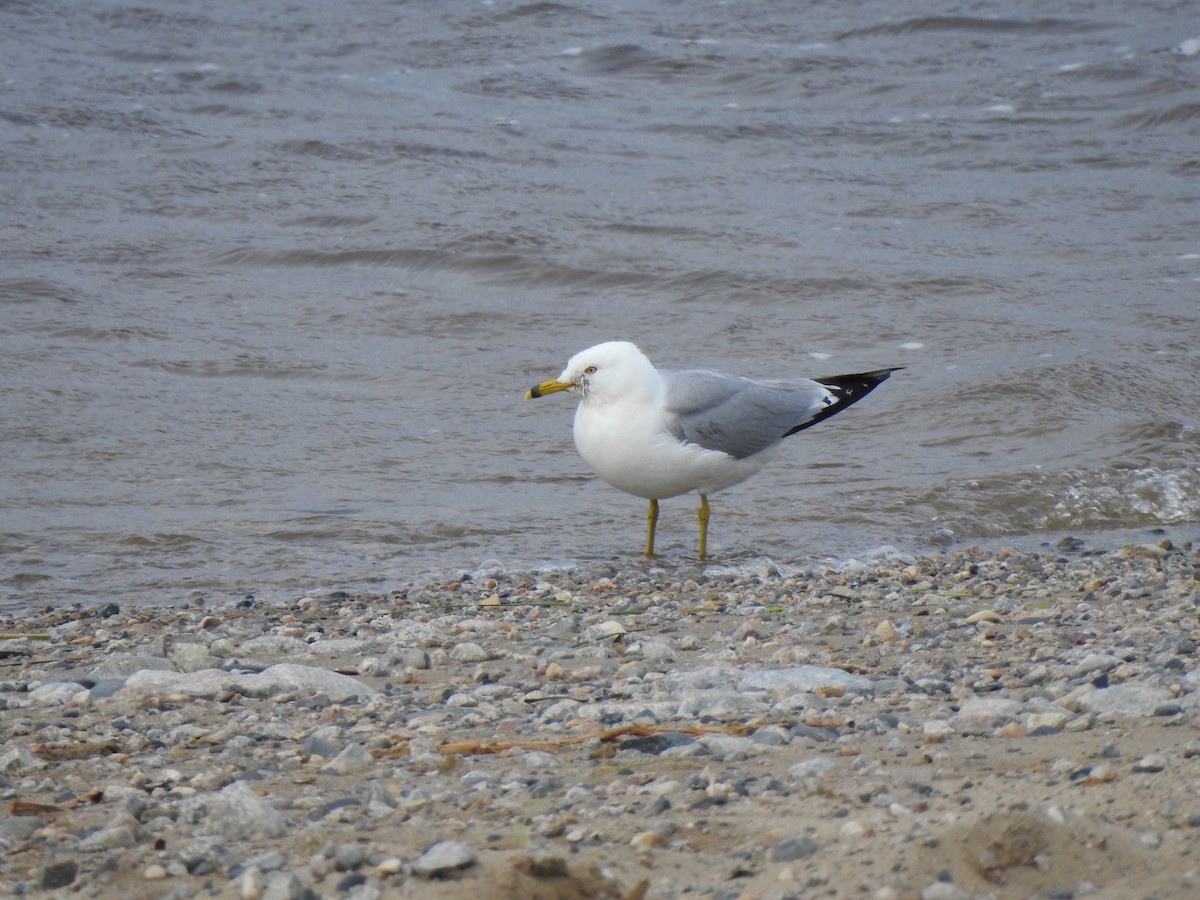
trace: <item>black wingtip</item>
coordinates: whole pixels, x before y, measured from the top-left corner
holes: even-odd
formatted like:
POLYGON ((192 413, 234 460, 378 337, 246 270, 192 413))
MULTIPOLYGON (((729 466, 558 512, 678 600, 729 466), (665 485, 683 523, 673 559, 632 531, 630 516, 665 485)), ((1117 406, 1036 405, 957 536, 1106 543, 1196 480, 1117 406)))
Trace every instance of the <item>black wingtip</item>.
POLYGON ((827 377, 820 377, 813 379, 829 389, 840 398, 845 398, 844 402, 849 403, 861 398, 890 377, 891 373, 902 370, 907 367, 892 367, 869 372, 827 377))
POLYGON ((888 379, 893 372, 902 370, 907 367, 891 367, 870 372, 818 378, 813 379, 827 388, 833 396, 833 401, 807 421, 785 432, 784 437, 797 433, 811 427, 845 409, 864 397, 880 384, 888 379))

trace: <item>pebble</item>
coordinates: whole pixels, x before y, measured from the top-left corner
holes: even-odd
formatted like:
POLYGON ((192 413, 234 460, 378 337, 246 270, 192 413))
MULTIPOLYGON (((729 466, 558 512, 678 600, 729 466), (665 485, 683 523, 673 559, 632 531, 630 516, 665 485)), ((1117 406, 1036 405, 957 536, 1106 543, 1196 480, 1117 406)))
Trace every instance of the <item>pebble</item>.
POLYGON ((971 896, 968 892, 953 883, 938 881, 929 885, 922 890, 920 896, 921 900, 970 900, 971 896))
POLYGON ((1003 622, 1003 618, 996 611, 989 609, 984 609, 976 612, 966 617, 963 621, 967 624, 977 624, 985 622, 990 623, 1003 622))
POLYGON ((367 850, 361 843, 348 843, 340 845, 336 848, 334 858, 335 868, 341 871, 348 871, 360 868, 365 862, 367 858, 367 850))
POLYGON ((1137 772, 1150 773, 1162 772, 1167 766, 1167 759, 1163 754, 1153 753, 1145 756, 1141 758, 1133 764, 1133 771, 1137 772))
POLYGON ((49 864, 43 869, 38 886, 45 890, 51 890, 68 886, 75 881, 79 865, 73 860, 66 860, 49 864))
POLYGON ((438 841, 427 850, 413 863, 413 872, 419 876, 432 878, 454 870, 462 869, 474 864, 478 858, 477 852, 470 845, 457 841, 438 841))
POLYGON ((258 900, 338 895, 359 900, 393 895, 413 879, 480 878, 500 853, 530 879, 580 879, 600 859, 631 897, 645 876, 659 897, 728 889, 723 896, 818 892, 847 880, 846 894, 951 900, 969 895, 962 885, 914 869, 922 852, 946 844, 1019 796, 1046 796, 1046 823, 1058 828, 1130 821, 1137 844, 1165 856, 1200 825, 1200 810, 1172 800, 1200 793, 1191 761, 1200 756, 1200 673, 1192 632, 1200 554, 1175 547, 1161 551, 1083 555, 966 550, 923 558, 884 556, 860 569, 637 567, 591 572, 507 573, 399 586, 388 594, 337 593, 288 603, 170 608, 42 611, 0 622, 0 632, 46 634, 48 639, 7 641, 0 679, 0 767, 8 804, 30 801, 58 811, 0 817, 6 883, 99 895, 115 866, 166 896, 222 895, 258 900), (1129 789, 1174 826, 1155 830, 1108 794, 1129 789), (898 846, 886 870, 856 864, 898 846), (751 830, 726 835, 730 821, 753 822, 751 830))
POLYGON ((772 847, 768 855, 769 859, 774 862, 788 862, 803 859, 817 853, 819 846, 812 838, 805 836, 787 837, 772 847))
POLYGON ((899 632, 891 620, 885 619, 876 627, 875 632, 876 636, 880 641, 887 642, 893 642, 898 640, 900 636, 899 632))

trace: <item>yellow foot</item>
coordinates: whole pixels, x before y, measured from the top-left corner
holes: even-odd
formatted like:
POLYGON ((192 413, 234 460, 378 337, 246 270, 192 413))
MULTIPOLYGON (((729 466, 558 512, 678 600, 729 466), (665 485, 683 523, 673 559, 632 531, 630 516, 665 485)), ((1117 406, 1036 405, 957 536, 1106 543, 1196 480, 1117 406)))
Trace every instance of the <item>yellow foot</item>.
POLYGON ((710 512, 710 507, 706 496, 701 494, 701 503, 698 515, 700 528, 699 531, 699 541, 698 558, 703 560, 706 556, 707 534, 710 512))
POLYGON ((646 558, 652 558, 654 555, 654 546, 656 526, 659 508, 657 499, 650 499, 648 513, 648 530, 645 554, 646 558))

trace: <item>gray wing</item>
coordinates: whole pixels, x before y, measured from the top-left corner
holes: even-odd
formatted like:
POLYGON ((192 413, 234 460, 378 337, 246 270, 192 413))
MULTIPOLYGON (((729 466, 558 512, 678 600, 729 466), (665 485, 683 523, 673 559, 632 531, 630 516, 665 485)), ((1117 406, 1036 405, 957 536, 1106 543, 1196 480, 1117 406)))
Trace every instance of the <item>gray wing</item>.
POLYGON ((672 433, 678 438, 740 459, 751 456, 779 442, 787 435, 803 428, 837 400, 823 384, 809 380, 790 382, 759 382, 709 371, 689 370, 662 373, 667 383, 666 406, 672 433))

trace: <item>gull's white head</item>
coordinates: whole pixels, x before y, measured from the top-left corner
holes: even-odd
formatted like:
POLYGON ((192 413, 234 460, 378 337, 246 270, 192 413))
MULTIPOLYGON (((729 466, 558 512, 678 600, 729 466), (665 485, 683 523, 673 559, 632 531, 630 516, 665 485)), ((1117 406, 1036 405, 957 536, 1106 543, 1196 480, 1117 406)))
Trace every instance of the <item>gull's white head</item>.
POLYGON ((573 356, 558 379, 541 383, 530 390, 526 395, 528 399, 559 391, 569 391, 587 402, 600 402, 652 395, 659 382, 657 372, 646 356, 631 342, 613 341, 599 344, 582 351, 573 356))

